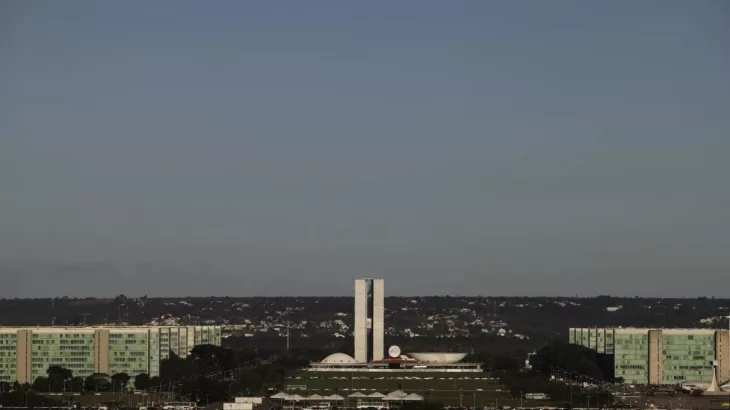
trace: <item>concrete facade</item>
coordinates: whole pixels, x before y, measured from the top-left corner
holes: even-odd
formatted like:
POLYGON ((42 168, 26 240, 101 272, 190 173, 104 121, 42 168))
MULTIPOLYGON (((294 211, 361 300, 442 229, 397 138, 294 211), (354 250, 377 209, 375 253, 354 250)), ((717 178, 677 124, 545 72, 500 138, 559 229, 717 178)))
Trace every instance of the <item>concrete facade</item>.
POLYGON ((355 280, 354 322, 354 357, 356 361, 362 363, 367 362, 368 344, 368 284, 367 280, 361 279, 355 280))
POLYGON ((375 279, 373 282, 373 290, 372 294, 373 300, 372 329, 373 341, 372 354, 373 352, 372 360, 382 360, 384 357, 385 348, 384 343, 384 332, 385 328, 384 315, 384 279, 375 279))
POLYGON ((649 384, 653 384, 657 385, 662 384, 663 376, 663 360, 662 356, 663 348, 663 344, 662 331, 654 329, 655 330, 649 330, 649 363, 648 367, 649 375, 649 384))
POLYGON ((109 374, 109 348, 110 336, 109 329, 96 329, 94 332, 94 372, 97 373, 109 374))
POLYGON ((721 382, 730 380, 730 336, 728 332, 715 332, 716 359, 718 362, 718 372, 717 379, 721 382))
POLYGON ((714 373, 713 362, 717 361, 718 380, 723 382, 728 380, 730 373, 728 330, 704 329, 658 329, 636 328, 570 328, 568 342, 585 346, 604 354, 612 355, 614 364, 614 376, 623 378, 626 383, 641 384, 669 385, 690 382, 710 382, 714 373))
POLYGON ((192 326, 188 327, 166 326, 151 326, 147 327, 57 327, 11 328, 0 327, 0 381, 9 382, 31 383, 38 377, 46 375, 46 370, 54 364, 71 370, 74 376, 86 377, 94 373, 102 373, 110 375, 117 373, 126 373, 133 377, 141 373, 146 373, 153 377, 159 375, 159 361, 168 357, 171 351, 181 357, 186 357, 195 345, 202 344, 221 345, 221 326, 192 326))
POLYGON ((384 279, 363 278, 355 280, 354 323, 354 357, 357 362, 364 363, 370 360, 382 360, 384 356, 384 279), (371 350, 373 355, 368 357, 371 350))
POLYGON ((33 364, 32 363, 32 332, 29 330, 19 330, 17 333, 17 345, 16 350, 17 366, 15 372, 19 381, 23 383, 28 381, 32 373, 33 364))

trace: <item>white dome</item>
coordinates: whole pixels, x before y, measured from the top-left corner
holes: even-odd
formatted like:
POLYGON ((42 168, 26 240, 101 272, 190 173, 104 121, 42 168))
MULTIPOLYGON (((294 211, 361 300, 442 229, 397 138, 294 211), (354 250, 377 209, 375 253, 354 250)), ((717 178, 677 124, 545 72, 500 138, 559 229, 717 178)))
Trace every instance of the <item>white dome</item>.
POLYGON ((321 361, 321 363, 332 364, 352 364, 357 362, 353 357, 343 353, 335 353, 328 356, 321 361))

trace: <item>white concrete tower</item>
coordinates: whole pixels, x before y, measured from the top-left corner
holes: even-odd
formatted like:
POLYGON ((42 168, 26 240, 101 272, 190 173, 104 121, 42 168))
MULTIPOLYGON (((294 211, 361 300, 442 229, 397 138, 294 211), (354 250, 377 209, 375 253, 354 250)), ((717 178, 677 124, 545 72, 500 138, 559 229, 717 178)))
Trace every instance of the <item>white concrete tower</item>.
POLYGON ((384 349, 385 351, 384 341, 384 279, 373 279, 372 306, 373 306, 372 319, 372 360, 382 360, 384 357, 384 349))
POLYGON ((358 363, 367 363, 370 355, 370 360, 382 360, 384 356, 384 279, 363 278, 355 280, 354 328, 354 357, 358 363))
POLYGON ((355 286, 354 319, 354 358, 359 363, 367 363, 368 341, 368 293, 369 282, 365 279, 355 279, 355 286))

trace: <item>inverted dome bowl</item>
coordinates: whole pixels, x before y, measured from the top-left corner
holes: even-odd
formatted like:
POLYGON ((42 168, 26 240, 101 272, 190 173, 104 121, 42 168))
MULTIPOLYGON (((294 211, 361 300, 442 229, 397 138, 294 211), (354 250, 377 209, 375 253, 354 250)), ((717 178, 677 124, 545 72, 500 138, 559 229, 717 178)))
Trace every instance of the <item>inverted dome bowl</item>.
POLYGON ((449 352, 445 353, 422 352, 420 353, 410 353, 407 355, 420 362, 431 364, 451 364, 456 363, 463 359, 467 354, 465 353, 453 353, 449 352))

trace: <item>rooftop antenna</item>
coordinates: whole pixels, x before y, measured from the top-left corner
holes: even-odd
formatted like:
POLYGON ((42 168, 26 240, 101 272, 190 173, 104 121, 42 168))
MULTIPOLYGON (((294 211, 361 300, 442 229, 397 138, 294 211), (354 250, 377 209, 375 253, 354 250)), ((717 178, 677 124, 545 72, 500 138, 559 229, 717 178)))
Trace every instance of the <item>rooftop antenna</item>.
POLYGON ((83 313, 79 314, 83 317, 83 326, 86 326, 86 317, 91 316, 91 314, 89 313, 83 313))
POLYGON ((286 350, 289 351, 290 349, 290 322, 291 321, 287 320, 286 337, 286 350))

